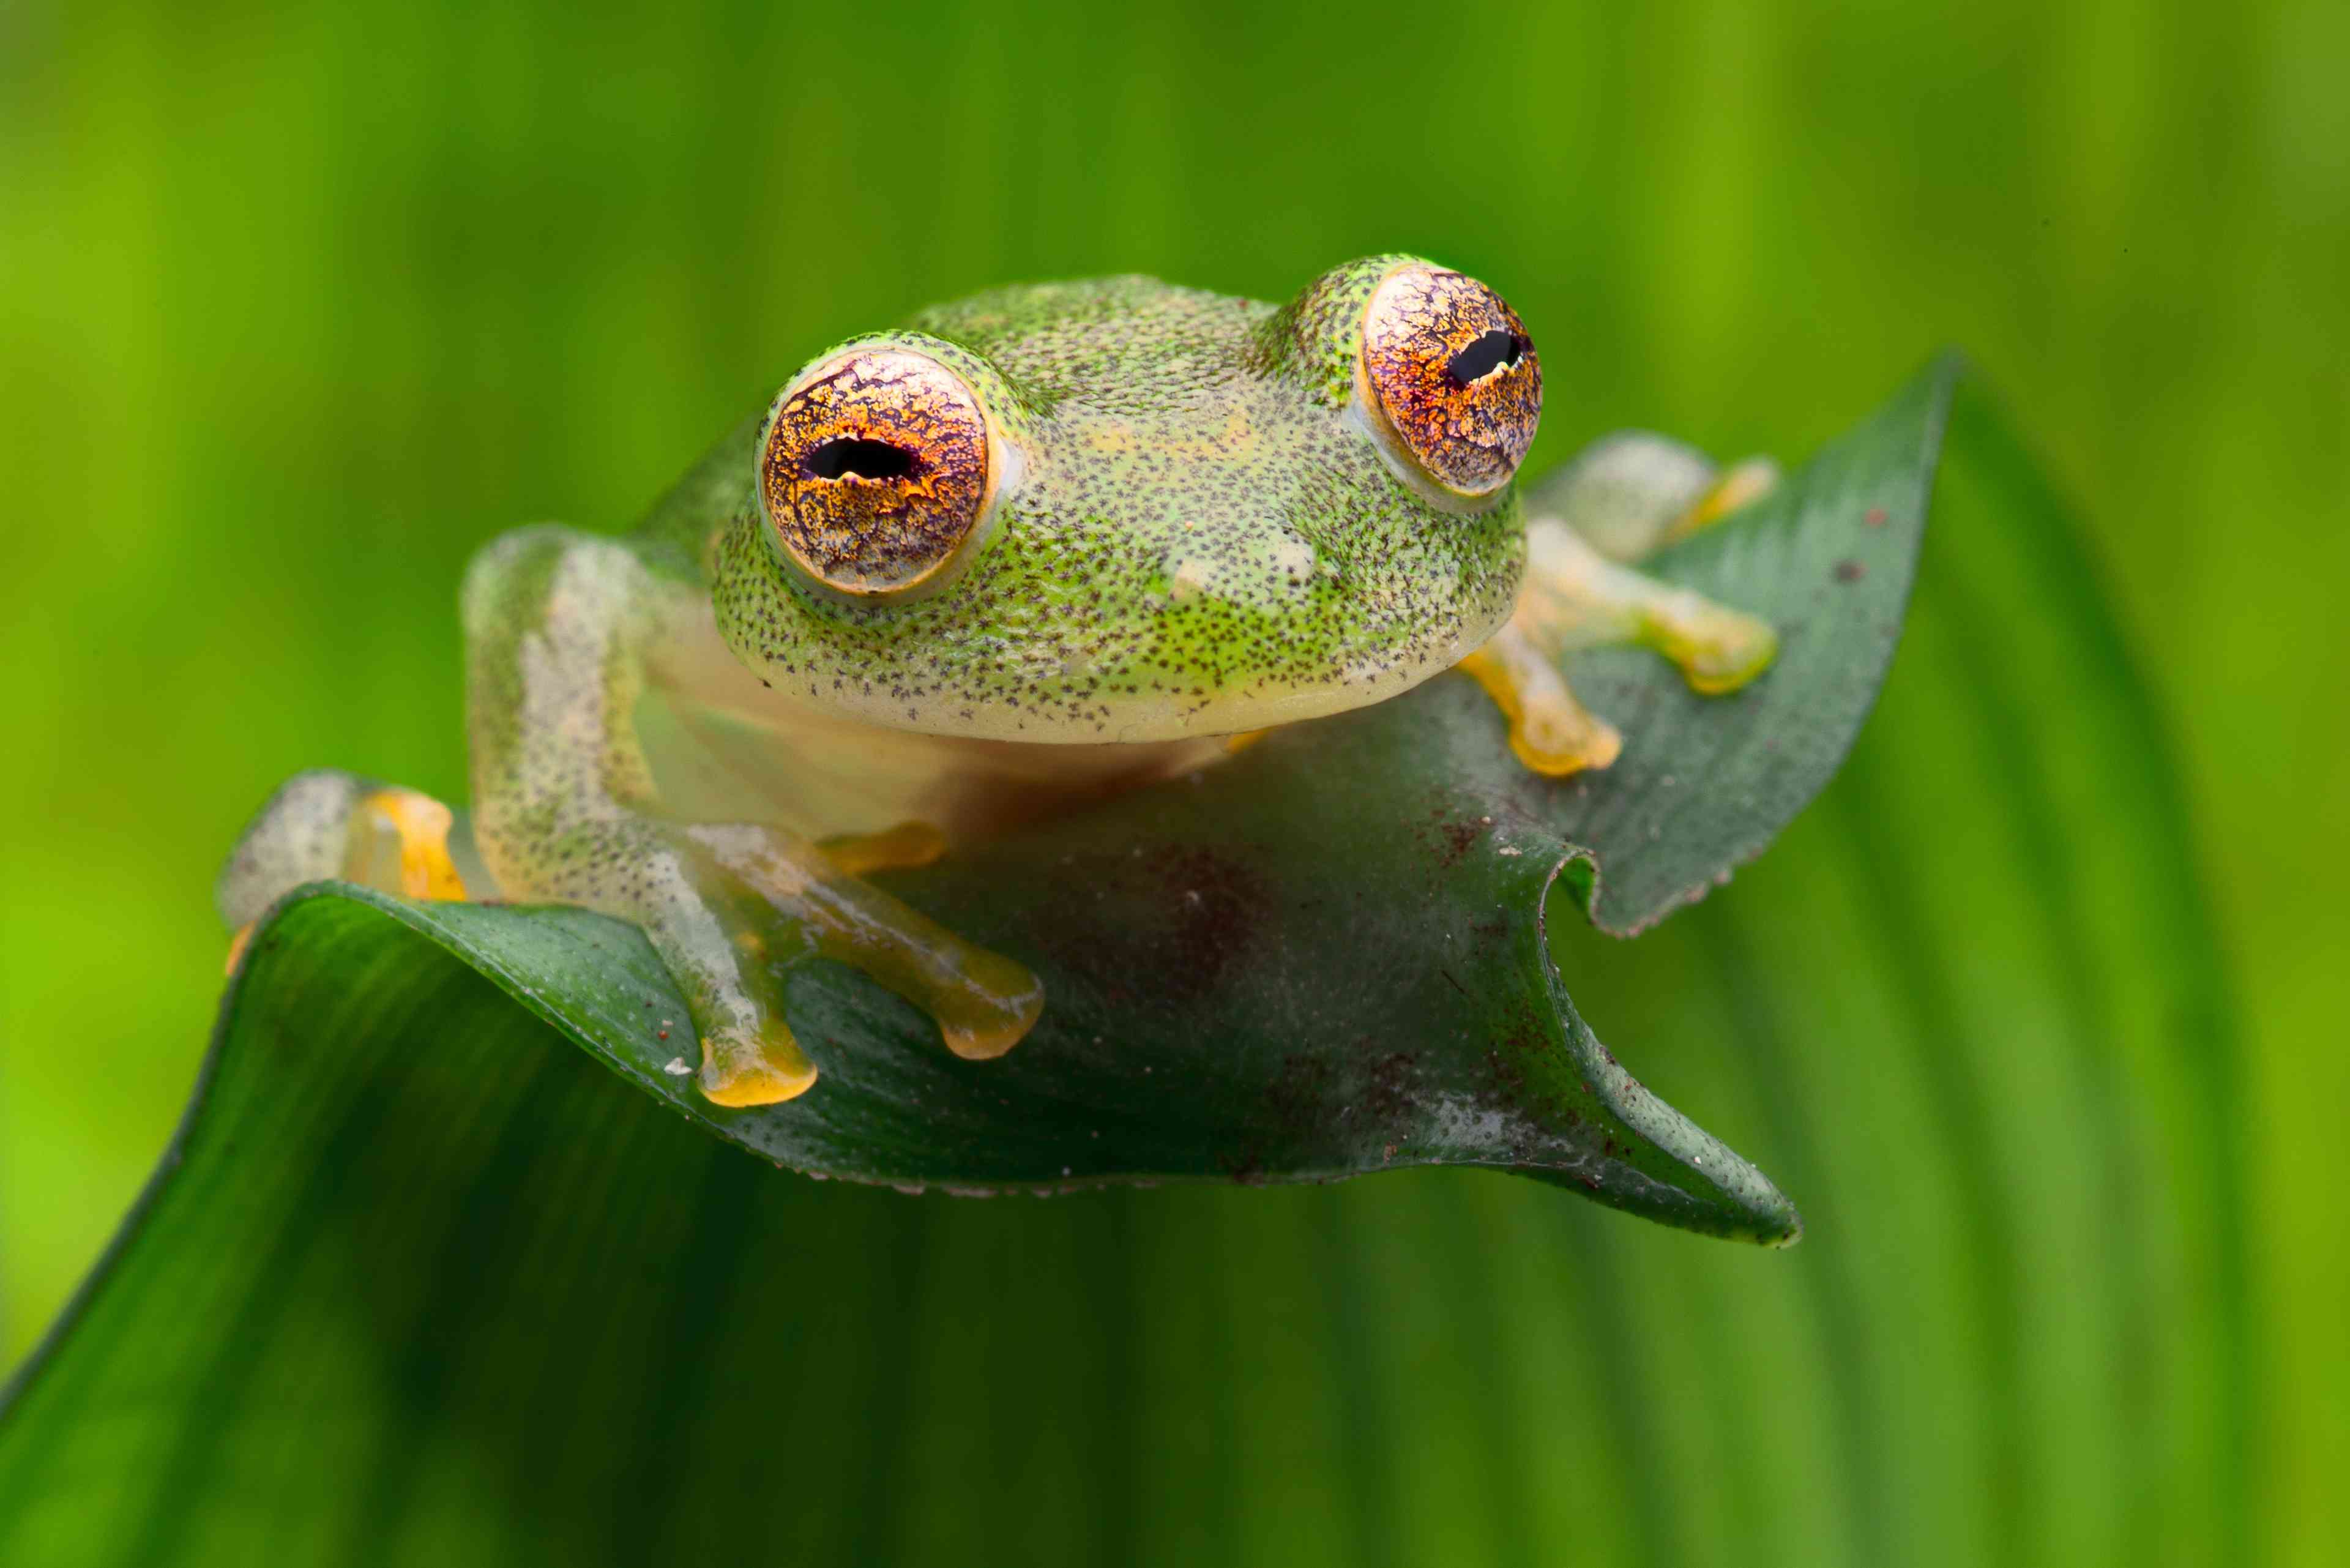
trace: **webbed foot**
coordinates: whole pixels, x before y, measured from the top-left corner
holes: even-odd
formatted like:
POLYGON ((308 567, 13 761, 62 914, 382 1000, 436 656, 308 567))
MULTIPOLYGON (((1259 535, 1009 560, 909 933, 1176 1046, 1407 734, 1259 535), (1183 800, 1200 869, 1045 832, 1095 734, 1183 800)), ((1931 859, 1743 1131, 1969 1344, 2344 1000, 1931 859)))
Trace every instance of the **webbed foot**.
POLYGON ((1661 437, 1627 433, 1605 439, 1528 496, 1527 575, 1510 623, 1461 665, 1491 696, 1509 721, 1512 750, 1530 769, 1555 776, 1611 764, 1622 748, 1619 732, 1576 700, 1558 665, 1565 653, 1615 642, 1647 646, 1674 661, 1694 691, 1713 696, 1735 691, 1759 676, 1777 654, 1777 636, 1767 622, 1647 576, 1624 564, 1711 525, 1768 493, 1777 483, 1777 468, 1766 459, 1749 459, 1721 472, 1694 450, 1661 437))
POLYGON ((789 966, 809 956, 830 958, 857 969, 930 1015, 949 1050, 970 1060, 1000 1056, 1027 1033, 1042 1010, 1042 987, 1023 965, 972 944, 847 870, 924 862, 941 846, 934 829, 918 828, 819 846, 775 828, 753 824, 686 825, 628 815, 583 824, 546 839, 519 837, 492 823, 483 833, 502 884, 628 919, 642 929, 681 991, 701 1050, 699 1086, 712 1103, 731 1106, 768 1105, 794 1098, 815 1084, 818 1071, 785 1019, 789 966))
MULTIPOLYGON (((701 1085, 713 1103, 736 1106, 772 1103, 804 1092, 816 1075, 781 1016, 780 972, 758 961, 775 958, 768 932, 781 931, 802 950, 849 964, 929 1014, 950 1052, 969 1060, 1000 1056, 1024 1037, 1042 1012, 1042 986, 1024 965, 964 941, 935 921, 843 871, 825 851, 766 826, 728 825, 682 827, 700 865, 646 922, 647 932, 687 992, 704 1049, 701 1085), (713 950, 705 927, 712 922, 729 933, 725 959, 713 950)), ((919 834, 862 840, 869 857, 875 846, 903 853, 929 847, 919 834)))
POLYGON ((1510 743, 1514 753, 1530 771, 1562 777, 1586 768, 1604 768, 1614 763, 1623 745, 1620 732, 1580 704, 1548 650, 1514 621, 1461 664, 1499 707, 1509 725, 1510 743))

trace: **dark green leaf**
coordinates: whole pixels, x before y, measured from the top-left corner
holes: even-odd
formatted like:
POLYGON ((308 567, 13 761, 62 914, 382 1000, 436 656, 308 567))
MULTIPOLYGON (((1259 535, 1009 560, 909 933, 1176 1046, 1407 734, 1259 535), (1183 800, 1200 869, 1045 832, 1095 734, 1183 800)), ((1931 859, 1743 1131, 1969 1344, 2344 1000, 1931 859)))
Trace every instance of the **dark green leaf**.
MULTIPOLYGON (((1961 402, 1915 622, 1888 701, 1842 783, 1738 887, 1629 946, 1561 922, 1553 941, 1587 1003, 1803 1185, 1813 1239, 1792 1254, 1742 1255, 1472 1172, 1286 1190, 1180 1189, 962 1203, 783 1178, 634 1091, 513 999, 630 1040, 653 974, 627 929, 576 914, 395 908, 327 895, 292 904, 224 1010, 222 1040, 176 1147, 107 1260, 0 1412, 0 1561, 13 1564, 741 1561, 1346 1564, 1502 1562, 1939 1563, 2241 1561, 2245 1399, 2240 1132, 2223 1004, 2162 751, 2058 512, 1981 404, 1961 402), (584 955, 559 1001, 532 989, 584 955)), ((806 1023, 889 1016, 895 1005, 837 975, 812 975, 806 1023)), ((1421 700, 1422 723, 1491 725, 1448 681, 1421 700)), ((1287 1023, 1379 977, 1363 969, 1288 1000, 1287 1023)), ((1104 897, 1155 909, 1141 871, 1104 897)), ((1079 911, 1105 884, 1098 866, 1069 885, 1079 911)))
MULTIPOLYGON (((1624 761, 1607 774, 1558 783, 1524 773, 1503 746, 1501 722, 1466 680, 1444 679, 1395 701, 1274 736, 1223 767, 894 880, 913 905, 1037 968, 1049 996, 1045 1022, 1008 1059, 973 1064, 946 1054, 923 1017, 842 965, 802 960, 791 971, 791 1019, 823 1073, 818 1090, 785 1106, 734 1112, 709 1106, 695 1090, 685 1012, 644 944, 627 927, 554 912, 407 905, 345 889, 291 902, 258 939, 264 956, 308 941, 317 897, 353 898, 434 938, 639 1086, 750 1151, 798 1169, 870 1181, 994 1189, 1133 1178, 1326 1179, 1410 1164, 1484 1164, 1529 1171, 1654 1218, 1713 1233, 1778 1241, 1797 1233, 1795 1211, 1758 1171, 1629 1078, 1575 1012, 1547 951, 1544 904, 1565 863, 1614 929, 1637 929, 1725 877, 1818 791, 1844 755, 1890 659, 1911 576, 1952 369, 1945 364, 1809 466, 1755 514, 1683 545, 1663 569, 1770 617, 1785 639, 1779 665, 1734 699, 1694 697, 1665 661, 1634 649, 1583 656, 1574 677, 1633 737, 1624 761)), ((278 984, 265 961, 242 981, 245 991, 278 984)))

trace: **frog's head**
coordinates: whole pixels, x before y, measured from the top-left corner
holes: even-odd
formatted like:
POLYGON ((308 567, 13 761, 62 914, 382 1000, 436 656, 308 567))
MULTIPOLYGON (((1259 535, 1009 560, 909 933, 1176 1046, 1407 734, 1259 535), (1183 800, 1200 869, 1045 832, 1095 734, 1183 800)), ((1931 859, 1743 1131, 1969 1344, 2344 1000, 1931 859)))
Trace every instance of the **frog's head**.
POLYGON ((1513 473, 1534 433, 1542 392, 1537 356, 1516 314, 1484 285, 1418 259, 1387 255, 1334 268, 1281 308, 1133 277, 995 291, 921 315, 905 330, 853 339, 808 364, 778 396, 761 432, 751 505, 718 541, 714 602, 721 628, 740 659, 779 690, 863 720, 917 731, 1037 742, 1152 741, 1246 731, 1347 709, 1388 697, 1459 661, 1510 615, 1523 558, 1513 473))

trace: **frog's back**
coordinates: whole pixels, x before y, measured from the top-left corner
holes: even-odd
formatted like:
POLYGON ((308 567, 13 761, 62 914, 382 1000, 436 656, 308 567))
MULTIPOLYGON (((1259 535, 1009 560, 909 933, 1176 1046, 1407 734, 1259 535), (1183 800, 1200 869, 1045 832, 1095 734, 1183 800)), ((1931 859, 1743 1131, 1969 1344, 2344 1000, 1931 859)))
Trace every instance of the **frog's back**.
MULTIPOLYGON (((1250 371, 1256 327, 1276 311, 1269 303, 1173 285, 1142 274, 1003 286, 920 311, 904 325, 971 349, 1004 375, 1031 411, 1044 415, 1074 397, 1104 413, 1131 415, 1162 411, 1250 371)), ((733 429, 652 505, 638 526, 637 539, 650 563, 700 579, 714 530, 753 504, 753 479, 765 409, 733 429)))
POLYGON ((909 327, 956 343, 983 357, 1017 389, 1026 408, 1044 415, 1075 397, 1104 414, 1136 415, 1162 411, 1250 371, 1257 326, 1275 311, 1271 304, 1168 284, 1141 274, 993 289, 917 314, 909 327))

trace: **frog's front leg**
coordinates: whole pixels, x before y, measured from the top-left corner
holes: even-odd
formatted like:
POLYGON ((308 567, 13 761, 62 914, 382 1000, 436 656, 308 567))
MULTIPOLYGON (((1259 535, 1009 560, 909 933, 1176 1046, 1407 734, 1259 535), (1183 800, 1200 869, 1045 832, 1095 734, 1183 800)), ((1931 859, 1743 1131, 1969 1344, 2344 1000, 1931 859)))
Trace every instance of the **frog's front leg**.
POLYGON ((1730 514, 1768 491, 1777 481, 1774 465, 1753 458, 1721 472, 1694 450, 1658 436, 1627 432, 1605 439, 1527 495, 1527 573, 1511 621, 1461 666, 1492 697, 1509 722, 1512 750, 1529 769, 1553 776, 1610 765, 1622 748, 1619 732, 1579 703, 1561 671, 1559 659, 1579 649, 1625 641, 1648 646, 1675 661, 1693 689, 1710 696, 1737 690, 1765 670, 1776 652, 1777 636, 1764 621, 1643 575, 1627 565, 1730 514))
POLYGON ((639 924, 683 992, 702 1049, 701 1086, 711 1100, 732 1106, 772 1103, 803 1093, 816 1074, 783 1017, 785 966, 810 952, 850 963, 930 1013, 956 1054, 977 1058, 1001 1054, 1027 1033, 1042 1005, 1041 987, 1022 965, 976 948, 848 873, 820 846, 768 824, 691 824, 663 819, 632 720, 650 648, 691 616, 709 613, 698 587, 660 577, 622 545, 552 528, 509 535, 477 558, 464 589, 476 840, 484 859, 508 896, 572 901, 639 924))

